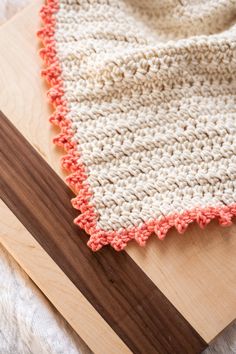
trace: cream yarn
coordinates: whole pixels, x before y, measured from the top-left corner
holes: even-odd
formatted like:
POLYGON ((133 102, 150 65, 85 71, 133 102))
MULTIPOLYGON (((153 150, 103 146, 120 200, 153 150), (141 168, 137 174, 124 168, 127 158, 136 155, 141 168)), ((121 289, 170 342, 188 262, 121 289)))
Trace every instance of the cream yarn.
MULTIPOLYGON (((130 238, 135 238, 142 245, 152 231, 163 239, 170 226, 176 226, 181 233, 191 221, 196 220, 204 225, 214 217, 219 217, 221 222, 227 224, 235 212, 236 192, 236 23, 236 0, 181 0, 147 0, 61 0, 48 2, 48 7, 52 9, 55 22, 45 21, 54 28, 53 37, 57 60, 44 74, 49 79, 60 64, 60 84, 63 89, 63 100, 67 107, 65 119, 70 120, 71 138, 79 157, 74 157, 72 170, 87 177, 78 178, 77 198, 73 203, 83 212, 76 221, 92 235, 89 245, 95 250, 110 242, 116 249, 123 249, 130 238)), ((69 151, 67 166, 72 158, 69 151)), ((51 99, 55 92, 55 86, 51 92, 51 99)), ((62 109, 58 103, 56 109, 62 109)))

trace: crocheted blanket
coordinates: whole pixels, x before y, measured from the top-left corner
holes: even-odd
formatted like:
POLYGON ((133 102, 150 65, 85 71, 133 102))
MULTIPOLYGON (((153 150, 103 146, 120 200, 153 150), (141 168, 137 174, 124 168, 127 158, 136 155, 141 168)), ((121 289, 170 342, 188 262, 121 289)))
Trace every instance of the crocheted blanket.
POLYGON ((180 233, 184 232, 189 224, 195 221, 202 227, 216 217, 223 226, 230 225, 232 216, 236 214, 236 27, 236 0, 181 1, 173 0, 164 1, 158 0, 48 0, 41 10, 41 15, 44 25, 38 33, 45 47, 39 51, 47 67, 41 72, 51 85, 48 96, 55 109, 50 121, 61 128, 61 133, 53 140, 57 145, 65 147, 66 153, 62 160, 62 166, 70 172, 67 182, 77 195, 71 203, 82 213, 74 221, 90 235, 89 246, 95 251, 108 244, 121 251, 130 239, 135 239, 142 246, 153 232, 162 240, 173 225, 180 233))

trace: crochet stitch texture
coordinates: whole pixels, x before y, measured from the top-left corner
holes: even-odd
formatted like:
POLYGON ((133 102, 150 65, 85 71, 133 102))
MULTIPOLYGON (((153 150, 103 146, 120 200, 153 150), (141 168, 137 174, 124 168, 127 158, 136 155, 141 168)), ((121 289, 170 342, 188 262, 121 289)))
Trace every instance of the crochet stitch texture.
POLYGON ((41 73, 53 86, 48 93, 49 98, 56 109, 49 121, 61 127, 61 133, 53 141, 68 152, 62 159, 62 166, 71 172, 66 181, 76 194, 72 204, 82 213, 74 221, 91 236, 88 244, 94 251, 109 243, 117 250, 122 250, 132 238, 142 246, 153 232, 162 240, 173 225, 182 234, 190 223, 196 220, 202 228, 214 218, 218 218, 221 225, 230 225, 232 218, 236 213, 236 0, 181 1, 173 0, 48 0, 40 11, 44 26, 37 32, 45 47, 39 51, 47 67, 41 73))

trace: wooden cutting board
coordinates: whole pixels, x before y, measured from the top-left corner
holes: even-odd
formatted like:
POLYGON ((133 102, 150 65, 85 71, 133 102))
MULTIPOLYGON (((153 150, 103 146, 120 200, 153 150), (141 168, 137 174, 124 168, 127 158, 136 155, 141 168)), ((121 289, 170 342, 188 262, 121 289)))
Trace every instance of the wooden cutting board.
POLYGON ((108 247, 94 254, 86 245, 88 236, 72 223, 77 212, 71 207, 70 198, 73 196, 63 181, 64 177, 59 160, 62 152, 52 144, 52 139, 57 132, 48 122, 50 107, 46 100, 47 86, 40 77, 41 61, 38 56, 39 42, 35 34, 40 25, 38 12, 43 1, 37 0, 5 25, 0 28, 0 110, 5 114, 1 116, 0 142, 1 150, 1 228, 0 241, 13 256, 76 331, 94 353, 108 354, 139 353, 149 354, 156 353, 200 353, 214 337, 226 327, 236 316, 236 225, 226 228, 218 227, 217 222, 213 222, 203 231, 196 225, 191 225, 185 235, 179 235, 175 230, 170 231, 165 241, 160 241, 155 237, 151 238, 146 247, 142 248, 131 242, 124 252, 118 253, 108 247))

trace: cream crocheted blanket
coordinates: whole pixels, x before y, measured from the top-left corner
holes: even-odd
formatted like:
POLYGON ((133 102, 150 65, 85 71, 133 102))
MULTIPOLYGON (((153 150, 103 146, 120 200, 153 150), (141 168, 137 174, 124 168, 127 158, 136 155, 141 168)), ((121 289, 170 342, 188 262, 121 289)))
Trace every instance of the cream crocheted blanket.
POLYGON ((43 39, 44 47, 40 52, 46 64, 46 69, 41 72, 52 85, 48 95, 56 110, 50 120, 61 127, 61 133, 54 142, 64 147, 67 152, 61 164, 71 172, 66 181, 77 194, 72 204, 82 212, 75 221, 91 236, 88 244, 94 251, 110 243, 117 251, 123 249, 129 240, 134 239, 142 246, 153 232, 162 240, 173 225, 182 233, 191 222, 196 221, 203 227, 213 218, 218 218, 221 225, 229 225, 236 210, 236 0, 230 0, 86 0, 49 0, 40 12, 45 26, 37 33, 43 39))

